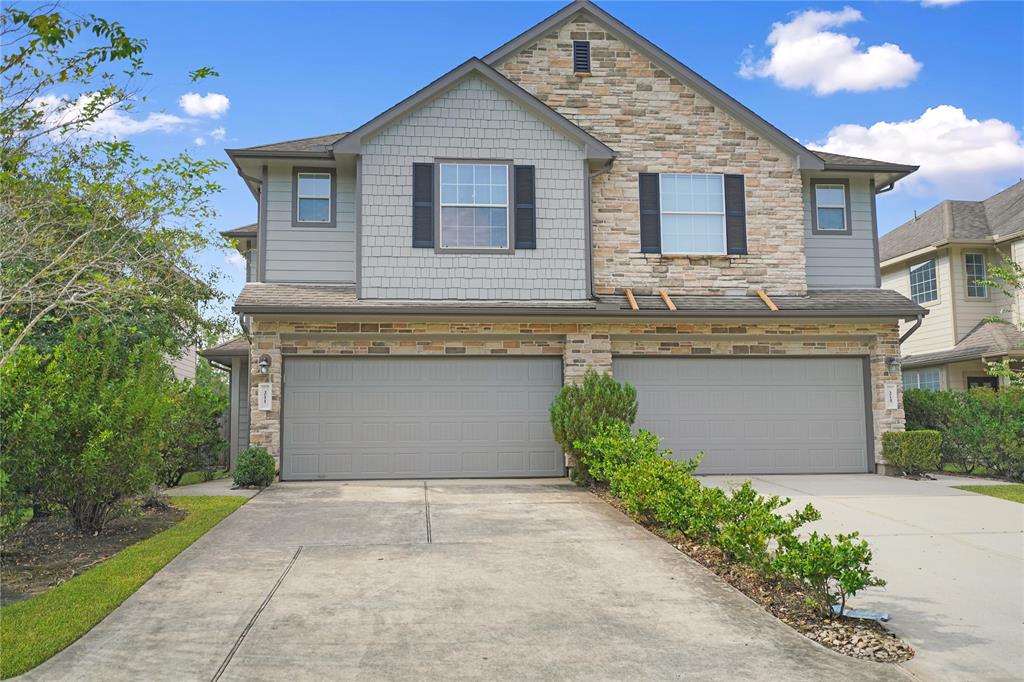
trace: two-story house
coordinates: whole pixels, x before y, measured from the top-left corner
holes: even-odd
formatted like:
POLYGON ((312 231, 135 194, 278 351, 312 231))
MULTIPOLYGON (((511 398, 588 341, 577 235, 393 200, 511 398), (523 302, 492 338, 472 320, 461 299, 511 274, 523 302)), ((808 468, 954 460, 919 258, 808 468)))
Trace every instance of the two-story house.
POLYGON ((1018 290, 1010 297, 998 288, 986 285, 991 265, 1013 261, 1024 266, 1024 180, 982 201, 945 201, 880 237, 882 287, 900 292, 931 312, 918 328, 902 345, 904 387, 912 388, 964 390, 979 386, 998 387, 999 379, 988 374, 986 362, 1024 357, 1024 336, 1019 329, 1024 320, 1024 293, 1018 290))
POLYGON ((640 398, 639 425, 655 430, 680 458, 704 452, 703 473, 874 472, 883 431, 903 428, 898 326, 927 312, 899 293, 880 289, 875 198, 916 167, 810 151, 594 4, 576 1, 483 57, 472 58, 353 131, 227 151, 258 204, 257 222, 229 233, 249 260, 249 280, 234 305, 249 336, 204 352, 233 367, 235 446, 263 445, 279 460, 281 480, 565 475, 565 461, 549 427, 548 407, 561 386, 594 368, 636 385, 640 398))

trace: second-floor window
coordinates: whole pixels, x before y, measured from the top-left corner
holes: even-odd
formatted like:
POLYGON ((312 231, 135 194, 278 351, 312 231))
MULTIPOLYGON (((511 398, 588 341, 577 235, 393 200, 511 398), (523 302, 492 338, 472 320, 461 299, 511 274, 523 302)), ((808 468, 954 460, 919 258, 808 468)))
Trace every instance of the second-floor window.
POLYGON ((842 182, 813 182, 812 186, 814 209, 812 228, 815 233, 850 233, 850 226, 848 212, 848 206, 847 185, 842 182))
POLYGON ((911 267, 909 273, 911 298, 915 303, 922 304, 937 300, 937 281, 935 260, 932 259, 911 267))
POLYGON ((722 175, 685 174, 660 174, 661 251, 667 254, 688 254, 697 255, 726 254, 726 235, 724 179, 722 175))
POLYGON ((333 174, 329 171, 305 170, 296 170, 294 181, 294 224, 302 226, 329 226, 333 224, 333 174))
POLYGON ((440 163, 440 245, 441 249, 503 250, 509 248, 509 166, 505 164, 463 163, 440 163))
POLYGON ((966 287, 966 294, 968 298, 988 298, 988 293, 987 287, 984 283, 987 276, 985 258, 983 254, 977 253, 967 253, 965 257, 966 287))

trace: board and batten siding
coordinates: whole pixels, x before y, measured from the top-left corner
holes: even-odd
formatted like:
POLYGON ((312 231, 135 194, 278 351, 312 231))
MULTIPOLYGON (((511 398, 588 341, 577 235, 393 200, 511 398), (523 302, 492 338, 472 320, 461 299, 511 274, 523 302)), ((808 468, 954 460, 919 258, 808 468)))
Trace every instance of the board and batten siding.
POLYGON ((585 154, 581 145, 569 139, 478 76, 469 76, 427 103, 363 142, 360 271, 361 297, 370 299, 491 300, 579 300, 587 298, 587 244, 585 218, 585 154), (441 159, 500 160, 536 167, 536 249, 518 249, 514 253, 448 254, 412 246, 412 163, 441 159))
POLYGON ((273 162, 268 165, 266 240, 258 246, 266 251, 263 281, 270 282, 353 283, 356 277, 355 256, 355 171, 352 163, 335 166, 305 162, 296 165, 304 168, 324 166, 325 170, 334 169, 336 173, 336 226, 310 227, 293 227, 293 162, 273 162))
POLYGON ((232 362, 231 383, 232 394, 230 398, 231 407, 230 420, 231 435, 230 440, 230 467, 234 468, 238 453, 247 448, 249 444, 250 422, 249 399, 249 361, 244 358, 234 358, 232 362))
POLYGON ((872 208, 872 191, 868 174, 847 175, 823 173, 803 177, 804 212, 807 285, 809 289, 860 288, 873 288, 877 286, 876 239, 872 208), (826 181, 832 179, 849 181, 852 234, 814 234, 812 230, 811 205, 811 181, 826 181))
MULTIPOLYGON (((910 299, 909 268, 934 257, 936 261, 936 270, 938 297, 937 301, 921 304, 930 311, 925 317, 920 328, 912 334, 908 340, 901 345, 901 354, 904 356, 948 349, 955 345, 952 308, 950 304, 952 293, 949 251, 944 250, 932 255, 897 264, 886 269, 882 274, 882 288, 895 291, 910 299)), ((900 322, 900 334, 904 333, 914 324, 914 320, 900 322)))

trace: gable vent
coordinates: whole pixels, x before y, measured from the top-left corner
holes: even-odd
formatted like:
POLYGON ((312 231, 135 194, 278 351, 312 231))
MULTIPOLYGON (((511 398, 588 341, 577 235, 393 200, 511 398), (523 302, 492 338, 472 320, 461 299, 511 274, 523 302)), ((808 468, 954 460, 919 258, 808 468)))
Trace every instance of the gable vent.
POLYGON ((573 65, 575 73, 590 73, 591 69, 590 41, 573 41, 573 65))

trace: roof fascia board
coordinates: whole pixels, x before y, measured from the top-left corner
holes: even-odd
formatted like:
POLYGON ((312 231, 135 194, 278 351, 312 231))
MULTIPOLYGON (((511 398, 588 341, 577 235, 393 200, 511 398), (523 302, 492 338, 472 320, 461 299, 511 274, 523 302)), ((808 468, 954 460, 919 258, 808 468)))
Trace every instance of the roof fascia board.
POLYGON ((884 268, 899 264, 905 261, 914 259, 920 256, 927 255, 935 252, 940 248, 946 245, 948 242, 941 242, 893 257, 881 262, 880 267, 884 268))
POLYGON ((911 252, 891 258, 881 263, 881 267, 888 267, 938 250, 948 246, 995 246, 1017 238, 1024 237, 1024 229, 1004 235, 995 235, 989 238, 944 240, 911 252))
POLYGON ((336 142, 333 147, 334 154, 360 154, 363 139, 415 110, 470 75, 480 75, 503 93, 537 114, 548 124, 581 143, 585 147, 586 157, 591 160, 609 160, 615 157, 613 150, 597 139, 552 109, 528 92, 477 58, 472 58, 364 124, 336 142))
POLYGON ((322 159, 330 159, 334 158, 334 154, 330 151, 319 152, 307 151, 308 152, 297 151, 261 150, 245 149, 226 149, 225 151, 231 159, 242 158, 286 158, 307 159, 311 158, 322 159))
POLYGON ((798 142, 784 133, 638 33, 621 22, 593 3, 586 0, 577 0, 483 57, 485 64, 494 65, 520 48, 532 43, 548 31, 564 23, 580 12, 586 13, 618 35, 620 39, 664 68, 675 77, 695 90, 707 99, 792 155, 797 169, 822 170, 826 167, 824 161, 798 142))

